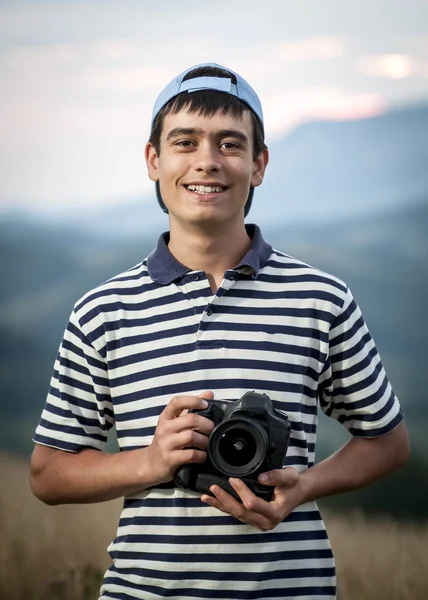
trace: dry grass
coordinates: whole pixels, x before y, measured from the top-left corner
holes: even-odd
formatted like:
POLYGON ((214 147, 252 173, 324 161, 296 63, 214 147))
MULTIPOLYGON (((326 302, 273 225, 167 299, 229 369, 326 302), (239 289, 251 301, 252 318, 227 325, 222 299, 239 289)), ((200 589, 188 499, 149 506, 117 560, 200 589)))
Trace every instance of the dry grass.
POLYGON ((338 600, 428 600, 428 524, 401 523, 391 518, 375 518, 369 519, 361 514, 355 513, 351 515, 327 515, 325 519, 336 560, 339 592, 338 600))
POLYGON ((101 576, 110 561, 106 549, 115 533, 122 502, 117 501, 95 505, 45 506, 30 493, 28 481, 28 465, 16 458, 0 455, 0 600, 96 600, 101 576))
MULTIPOLYGON (((0 600, 96 600, 102 573, 109 563, 106 549, 115 532, 122 501, 94 505, 47 507, 32 497, 28 485, 28 467, 22 460, 0 454, 0 600)), ((391 519, 368 520, 364 515, 353 514, 348 516, 328 515, 326 519, 337 563, 339 584, 339 600, 426 600, 428 596, 428 525, 401 524, 391 519)))

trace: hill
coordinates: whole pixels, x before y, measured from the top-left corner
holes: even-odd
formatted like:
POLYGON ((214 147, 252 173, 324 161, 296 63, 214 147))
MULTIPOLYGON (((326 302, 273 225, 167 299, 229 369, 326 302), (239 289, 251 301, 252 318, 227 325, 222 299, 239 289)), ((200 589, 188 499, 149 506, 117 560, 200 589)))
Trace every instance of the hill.
MULTIPOLYGON (((155 244, 154 236, 128 236, 126 241, 94 238, 77 230, 20 223, 0 222, 0 266, 3 276, 0 297, 0 389, 3 417, 10 419, 10 426, 0 441, 0 447, 29 452, 31 433, 42 408, 56 351, 73 304, 81 295, 104 280, 142 260, 155 244)), ((321 225, 273 227, 265 233, 276 248, 345 279, 362 308, 393 384, 403 403, 417 443, 426 452, 424 440, 428 411, 424 396, 428 381, 425 365, 428 357, 425 339, 427 327, 426 308, 428 301, 428 203, 422 200, 396 210, 321 225)), ((320 441, 326 452, 341 437, 335 429, 320 441)))
MULTIPOLYGON (((392 110, 381 116, 350 121, 325 121, 306 123, 270 144, 270 160, 263 185, 256 189, 252 208, 248 221, 259 223, 265 229, 280 224, 297 226, 301 223, 326 224, 334 220, 382 211, 405 204, 410 198, 428 198, 428 105, 421 104, 392 110)), ((66 222, 70 227, 86 231, 92 236, 127 239, 141 234, 141 225, 150 237, 168 227, 167 218, 158 207, 154 192, 149 195, 133 198, 118 198, 117 205, 77 210, 73 207, 66 209, 59 202, 57 207, 51 205, 42 218, 63 229, 66 222)), ((12 216, 23 218, 17 209, 12 216)), ((142 178, 146 177, 142 169, 142 178)))

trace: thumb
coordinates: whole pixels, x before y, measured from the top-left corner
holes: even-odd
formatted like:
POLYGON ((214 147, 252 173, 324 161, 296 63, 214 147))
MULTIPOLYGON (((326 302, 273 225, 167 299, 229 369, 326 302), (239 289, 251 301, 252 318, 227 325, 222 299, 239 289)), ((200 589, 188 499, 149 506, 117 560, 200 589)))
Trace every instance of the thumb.
POLYGON ((207 400, 213 400, 214 398, 214 393, 211 391, 205 391, 198 395, 199 398, 207 400))
POLYGON ((258 478, 259 482, 264 485, 275 486, 279 486, 287 488, 293 487, 296 483, 299 476, 298 472, 295 468, 291 467, 285 467, 287 468, 273 470, 262 474, 258 478))

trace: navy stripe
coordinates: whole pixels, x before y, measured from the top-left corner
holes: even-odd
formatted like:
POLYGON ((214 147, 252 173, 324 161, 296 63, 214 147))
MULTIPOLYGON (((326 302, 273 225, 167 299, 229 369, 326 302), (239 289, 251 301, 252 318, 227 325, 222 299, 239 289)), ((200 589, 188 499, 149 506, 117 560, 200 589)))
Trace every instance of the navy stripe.
POLYGON ((277 301, 284 300, 318 300, 330 303, 339 307, 340 308, 343 304, 343 300, 335 295, 324 291, 315 289, 311 290, 305 290, 299 291, 295 290, 279 291, 275 290, 271 291, 255 290, 250 288, 246 289, 233 289, 233 288, 227 292, 230 298, 244 298, 247 300, 273 300, 277 301))
MULTIPOLYGON (((88 368, 82 365, 64 357, 61 357, 60 362, 62 367, 70 371, 74 371, 82 374, 90 378, 91 378, 91 374, 88 368)), ((94 383, 101 386, 108 387, 109 385, 109 379, 100 377, 92 374, 92 379, 94 383)))
MULTIPOLYGON (((313 595, 314 598, 322 599, 323 597, 331 599, 335 593, 335 587, 331 586, 310 586, 267 589, 254 591, 255 592, 228 590, 224 591, 220 590, 206 590, 190 588, 181 588, 167 589, 155 586, 145 585, 144 589, 148 592, 164 597, 182 598, 188 596, 200 599, 204 598, 234 600, 257 600, 271 598, 297 598, 301 596, 313 595)), ((113 577, 106 577, 104 581, 105 585, 109 583, 117 585, 121 585, 130 589, 142 590, 138 585, 122 579, 113 577)), ((135 597, 122 592, 118 593, 109 591, 104 597, 119 600, 135 600, 135 597)))
POLYGON ((197 330, 197 325, 189 325, 191 326, 179 327, 171 329, 156 331, 132 338, 126 338, 122 340, 120 339, 107 343, 107 351, 110 352, 119 347, 123 347, 127 345, 144 344, 149 344, 154 341, 165 340, 175 338, 180 338, 189 335, 196 334, 197 330))
MULTIPOLYGON (((146 381, 155 378, 161 378, 165 376, 189 372, 196 373, 201 370, 216 369, 234 369, 236 363, 235 359, 213 359, 187 361, 183 363, 170 364, 162 367, 158 367, 151 369, 146 369, 141 373, 128 374, 122 377, 110 378, 110 385, 112 388, 123 385, 133 383, 142 379, 146 381)), ((270 372, 293 374, 304 374, 311 378, 315 383, 318 378, 317 373, 311 368, 302 366, 259 359, 254 360, 248 359, 243 359, 240 361, 242 369, 272 371, 270 372)), ((166 356, 170 356, 167 352, 166 356)))
POLYGON ((250 571, 252 572, 226 571, 208 571, 198 572, 187 571, 184 577, 182 571, 177 571, 136 568, 122 568, 118 569, 113 566, 110 570, 110 573, 118 572, 121 576, 130 575, 135 575, 144 578, 150 578, 170 580, 178 580, 182 579, 191 580, 222 581, 255 581, 260 582, 278 579, 305 578, 333 577, 335 573, 334 567, 317 568, 283 569, 264 572, 250 571))
MULTIPOLYGON (((88 304, 96 300, 117 294, 121 296, 140 295, 151 291, 158 288, 159 286, 152 282, 147 276, 147 282, 137 286, 127 287, 122 286, 115 288, 111 287, 107 284, 114 282, 121 283, 126 280, 121 278, 117 280, 113 279, 104 286, 99 287, 97 290, 90 294, 82 301, 76 304, 76 311, 79 311, 88 304)), ((128 280, 139 281, 141 277, 132 277, 128 280)), ((100 303, 99 306, 104 307, 100 303)), ((85 321, 81 321, 82 325, 85 321)))
MULTIPOLYGON (((274 342, 263 340, 252 341, 250 340, 227 340, 221 340, 222 347, 230 349, 251 350, 259 352, 273 352, 308 357, 323 364, 326 358, 326 354, 319 351, 316 347, 306 346, 300 346, 287 343, 274 342)), ((127 346, 141 346, 157 340, 190 335, 196 333, 196 326, 192 326, 185 328, 178 328, 162 334, 152 334, 148 339, 146 335, 141 335, 130 337, 122 337, 107 343, 107 349, 110 354, 118 348, 123 348, 127 346)), ((136 355, 143 360, 151 360, 160 357, 165 356, 166 352, 165 347, 153 350, 149 350, 136 355)), ((168 355, 174 355, 187 351, 191 348, 196 349, 195 341, 190 343, 168 348, 168 355)), ((120 359, 109 361, 111 368, 116 368, 123 365, 123 360, 128 360, 127 364, 133 364, 133 355, 124 359, 120 359)))
MULTIPOLYGON (((128 393, 115 396, 115 404, 120 405, 131 401, 148 399, 154 396, 164 396, 171 398, 179 394, 190 393, 196 389, 227 389, 232 387, 242 389, 255 390, 260 389, 261 382, 259 379, 241 378, 242 379, 222 380, 211 380, 207 379, 190 381, 154 387, 153 385, 150 389, 138 391, 138 393, 128 393)), ((294 393, 297 395, 304 395, 309 398, 316 398, 317 390, 309 388, 301 384, 293 384, 286 381, 275 382, 273 381, 263 381, 263 389, 272 392, 281 392, 294 393)), ((301 411, 313 413, 312 409, 300 404, 301 411)), ((288 406, 299 408, 294 402, 288 406)), ((143 374, 141 379, 144 380, 143 374)))
MULTIPOLYGON (((82 358, 87 361, 88 365, 107 372, 107 367, 104 361, 94 359, 92 356, 90 356, 77 346, 71 342, 67 340, 63 340, 62 348, 72 355, 76 355, 82 358)), ((61 360, 61 356, 62 355, 58 354, 58 360, 61 360)))
POLYGON ((349 430, 352 435, 360 437, 372 438, 387 434, 394 429, 403 421, 404 415, 403 410, 400 410, 396 417, 389 421, 386 425, 382 427, 378 427, 370 430, 360 429, 352 426, 349 430))
MULTIPOLYGON (((66 441, 62 439, 60 440, 53 437, 47 436, 41 434, 36 432, 33 438, 33 442, 52 447, 57 447, 62 449, 66 451, 77 452, 82 450, 82 446, 81 443, 74 443, 66 441)), ((85 448, 99 449, 96 444, 91 444, 91 440, 89 437, 85 442, 85 448)))
MULTIPOLYGON (((69 403, 73 406, 77 406, 84 409, 91 410, 95 409, 92 402, 80 398, 67 393, 53 386, 55 382, 55 378, 53 376, 51 386, 49 389, 49 393, 51 396, 61 398, 61 400, 65 401, 69 403)), ((110 397, 104 394, 96 394, 97 402, 105 402, 109 403, 111 401, 110 397)), ((71 384, 75 380, 70 380, 71 384)), ((59 384, 64 382, 62 380, 59 384)))
POLYGON ((290 325, 288 326, 272 325, 265 323, 233 323, 212 321, 214 322, 201 322, 200 326, 200 330, 204 331, 208 329, 211 331, 228 331, 245 332, 266 333, 272 335, 277 334, 281 334, 285 336, 289 336, 304 337, 305 339, 328 341, 328 334, 320 330, 314 328, 300 327, 290 325))
MULTIPOLYGON (((260 537, 259 533, 242 535, 238 534, 208 535, 188 535, 184 536, 180 535, 144 534, 128 534, 125 536, 118 536, 115 541, 119 543, 126 540, 127 543, 144 544, 177 544, 214 545, 219 543, 224 544, 243 544, 260 543, 260 537)), ((328 539, 325 530, 305 530, 301 531, 273 532, 264 532, 263 543, 276 542, 285 542, 311 540, 319 540, 328 539)))
POLYGON ((260 307, 256 306, 228 305, 224 304, 216 308, 216 314, 244 315, 257 317, 274 316, 285 317, 299 319, 311 319, 317 321, 325 322, 330 324, 334 321, 332 315, 327 311, 311 307, 290 307, 286 306, 282 307, 278 307, 264 306, 260 307))
MULTIPOLYGON (((80 427, 68 425, 66 429, 63 425, 52 422, 47 422, 45 419, 41 418, 40 423, 41 426, 50 430, 51 434, 55 431, 59 432, 62 431, 70 435, 86 437, 91 439, 96 440, 103 442, 107 441, 107 435, 91 433, 87 431, 80 427)), ((100 430, 105 431, 106 427, 99 423, 100 430)))
MULTIPOLYGON (((192 517, 190 524, 188 516, 177 517, 173 516, 161 516, 157 517, 153 516, 144 517, 139 515, 132 517, 121 517, 119 525, 121 528, 129 525, 141 526, 145 525, 174 526, 184 526, 188 527, 220 525, 246 525, 227 515, 221 516, 221 512, 214 520, 212 515, 204 517, 192 517)), ((294 517, 293 519, 288 518, 283 521, 288 523, 297 522, 318 521, 320 516, 318 512, 312 511, 313 512, 295 513, 291 514, 300 516, 298 518, 294 517)), ((195 503, 194 507, 200 508, 205 505, 199 500, 195 503)), ((150 507, 144 502, 136 506, 143 508, 150 507)), ((173 501, 173 507, 178 506, 173 501)), ((162 505, 167 509, 167 505, 162 505)))
MULTIPOLYGON (((156 298, 134 303, 125 302, 117 299, 117 300, 102 304, 90 310, 81 317, 80 321, 82 326, 87 324, 101 313, 106 314, 113 312, 125 312, 130 313, 153 309, 158 307, 159 303, 159 299, 156 298)), ((185 300, 181 292, 177 292, 177 293, 162 297, 162 305, 172 305, 179 301, 185 300)), ((124 295, 122 289, 118 289, 116 292, 120 297, 124 295)), ((101 295, 114 295, 115 290, 108 290, 108 293, 101 295)))
MULTIPOLYGON (((335 402, 335 406, 339 409, 343 408, 351 411, 363 408, 372 404, 382 397, 389 383, 386 377, 384 376, 382 383, 376 391, 363 399, 352 402, 335 402)), ((378 367, 374 373, 368 377, 368 379, 353 385, 338 387, 333 391, 333 397, 337 396, 340 397, 352 397, 352 394, 363 390, 374 384, 377 380, 381 372, 384 373, 381 369, 381 365, 378 365, 378 367)))
POLYGON ((361 338, 360 342, 353 346, 341 352, 335 352, 330 358, 332 364, 337 363, 343 363, 354 357, 358 353, 360 352, 362 348, 368 346, 372 339, 372 338, 369 332, 366 332, 361 338))
MULTIPOLYGON (((353 365, 341 370, 338 369, 333 372, 333 380, 344 379, 352 376, 357 374, 362 371, 366 368, 372 363, 374 358, 378 356, 377 349, 373 347, 366 356, 362 358, 359 362, 353 364, 353 365)), ((380 362, 376 368, 381 368, 380 362)))
MULTIPOLYGON (((66 410, 56 406, 50 403, 46 403, 46 407, 45 407, 48 412, 69 420, 76 419, 78 423, 82 425, 82 427, 100 427, 105 428, 101 425, 102 421, 97 418, 89 418, 85 417, 78 412, 73 412, 70 410, 66 410)), ((105 415, 113 419, 114 415, 109 409, 104 411, 99 411, 98 413, 102 420, 105 415)), ((106 424, 107 428, 111 426, 107 420, 106 424)), ((46 425, 50 424, 46 420, 46 425)))
MULTIPOLYGON (((261 559, 260 552, 253 553, 243 552, 238 553, 234 552, 217 554, 201 553, 202 552, 190 553, 185 553, 180 552, 174 553, 169 552, 163 553, 157 552, 115 551, 112 558, 117 558, 120 556, 121 560, 135 560, 141 562, 146 561, 176 563, 226 563, 230 564, 243 562, 259 564, 261 559)), ((282 550, 279 552, 269 552, 263 551, 263 557, 267 563, 271 563, 280 561, 315 560, 327 560, 332 558, 332 552, 328 549, 311 549, 295 550, 282 550)))

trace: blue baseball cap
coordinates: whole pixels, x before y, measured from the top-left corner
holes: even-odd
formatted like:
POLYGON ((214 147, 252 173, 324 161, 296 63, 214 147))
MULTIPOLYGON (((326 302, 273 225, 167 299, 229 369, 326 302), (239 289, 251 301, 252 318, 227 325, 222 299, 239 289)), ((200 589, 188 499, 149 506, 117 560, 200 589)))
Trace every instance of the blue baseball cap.
POLYGON ((202 63, 186 69, 175 78, 164 88, 156 99, 152 115, 151 127, 152 127, 156 117, 161 109, 173 98, 179 94, 186 91, 190 93, 201 90, 214 90, 230 94, 236 97, 246 104, 257 116, 263 126, 263 114, 260 100, 253 88, 238 74, 227 68, 215 63, 202 63), (236 84, 234 84, 230 78, 207 76, 197 77, 183 81, 183 79, 190 71, 201 67, 216 67, 228 71, 236 77, 236 84))

